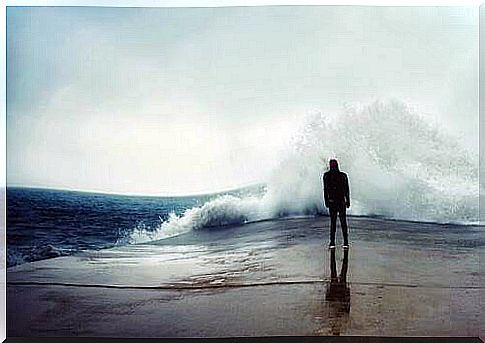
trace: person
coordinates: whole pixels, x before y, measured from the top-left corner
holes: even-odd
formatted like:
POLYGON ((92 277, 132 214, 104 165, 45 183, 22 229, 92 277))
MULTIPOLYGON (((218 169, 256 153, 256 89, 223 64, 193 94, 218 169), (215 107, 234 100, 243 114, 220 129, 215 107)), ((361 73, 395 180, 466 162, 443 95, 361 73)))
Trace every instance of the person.
POLYGON ((343 238, 343 248, 347 250, 349 246, 348 237, 348 232, 346 216, 346 208, 350 208, 350 199, 348 178, 347 175, 339 170, 337 159, 330 159, 329 164, 330 170, 324 173, 323 178, 325 207, 329 209, 330 221, 330 241, 329 248, 331 249, 335 248, 335 240, 337 216, 339 215, 343 238))

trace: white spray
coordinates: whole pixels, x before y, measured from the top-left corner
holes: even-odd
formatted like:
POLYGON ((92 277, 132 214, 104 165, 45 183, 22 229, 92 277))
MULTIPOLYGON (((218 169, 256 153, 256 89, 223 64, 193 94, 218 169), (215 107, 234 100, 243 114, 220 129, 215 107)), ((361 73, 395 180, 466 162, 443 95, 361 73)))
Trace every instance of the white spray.
POLYGON ((131 242, 141 242, 173 236, 193 229, 294 215, 326 213, 322 201, 321 173, 327 168, 329 158, 338 158, 340 167, 349 175, 352 204, 349 214, 360 215, 377 215, 392 219, 467 224, 477 223, 479 207, 478 157, 459 146, 457 140, 431 124, 401 101, 385 100, 358 107, 348 107, 337 116, 330 117, 320 113, 305 117, 301 130, 293 138, 291 149, 275 170, 267 183, 267 191, 259 197, 249 197, 223 196, 198 207, 190 209, 180 216, 173 214, 152 233, 136 229, 131 237, 131 242))

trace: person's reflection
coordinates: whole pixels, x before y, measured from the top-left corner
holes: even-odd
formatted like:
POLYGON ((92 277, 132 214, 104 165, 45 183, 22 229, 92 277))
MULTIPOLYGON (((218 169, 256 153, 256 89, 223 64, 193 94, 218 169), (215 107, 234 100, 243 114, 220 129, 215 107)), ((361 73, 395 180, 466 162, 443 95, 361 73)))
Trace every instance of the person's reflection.
POLYGON ((338 277, 337 273, 335 252, 334 248, 330 251, 331 255, 330 262, 331 278, 326 291, 326 296, 325 298, 330 308, 329 317, 332 335, 340 335, 342 324, 347 321, 350 310, 350 289, 346 280, 348 265, 348 250, 344 250, 344 254, 340 274, 338 277))

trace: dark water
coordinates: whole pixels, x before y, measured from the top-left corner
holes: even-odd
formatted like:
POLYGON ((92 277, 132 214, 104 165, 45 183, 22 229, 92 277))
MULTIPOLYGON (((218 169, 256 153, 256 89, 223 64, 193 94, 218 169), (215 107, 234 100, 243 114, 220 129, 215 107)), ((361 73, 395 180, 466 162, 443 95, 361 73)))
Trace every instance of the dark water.
POLYGON ((79 250, 108 248, 123 243, 135 227, 142 227, 149 231, 154 229, 172 212, 179 214, 183 213, 186 209, 198 206, 220 194, 233 194, 241 191, 236 191, 211 195, 186 197, 154 197, 113 195, 68 191, 25 188, 15 188, 7 187, 7 266, 48 258, 71 254, 79 250))

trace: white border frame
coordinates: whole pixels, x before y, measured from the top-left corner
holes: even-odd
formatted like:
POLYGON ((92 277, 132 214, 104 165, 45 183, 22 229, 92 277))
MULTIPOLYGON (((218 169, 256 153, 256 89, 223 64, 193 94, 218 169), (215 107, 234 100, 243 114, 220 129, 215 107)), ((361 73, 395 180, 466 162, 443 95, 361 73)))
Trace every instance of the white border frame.
POLYGON ((78 6, 85 7, 89 6, 106 7, 223 7, 248 6, 316 5, 376 6, 400 6, 404 7, 415 6, 440 6, 479 7, 485 1, 481 0, 343 0, 339 1, 333 0, 214 0, 7 0, 0 7, 0 45, 5 49, 0 56, 0 74, 3 80, 0 87, 0 190, 3 203, 3 221, 0 225, 0 272, 0 286, 1 290, 0 305, 0 339, 3 343, 6 338, 6 6, 78 6))

